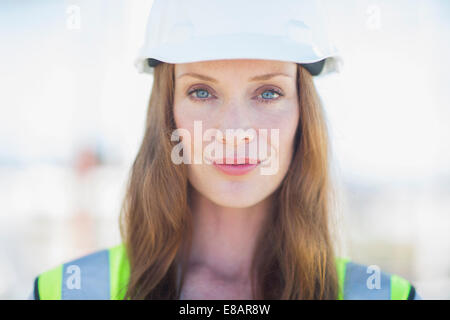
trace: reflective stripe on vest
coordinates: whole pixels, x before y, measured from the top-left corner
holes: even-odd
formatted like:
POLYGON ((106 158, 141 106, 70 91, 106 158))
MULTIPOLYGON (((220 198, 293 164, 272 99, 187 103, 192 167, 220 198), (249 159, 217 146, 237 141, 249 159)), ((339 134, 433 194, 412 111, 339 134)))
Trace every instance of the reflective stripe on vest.
MULTIPOLYGON (((77 299, 110 299, 115 300, 124 298, 129 278, 129 266, 124 244, 121 244, 112 248, 96 252, 64 264, 41 274, 37 279, 37 291, 41 300, 77 299)), ((380 272, 375 275, 373 270, 364 265, 355 263, 346 258, 336 257, 336 264, 339 283, 339 291, 338 300, 353 300, 357 299, 374 300, 407 300, 412 287, 407 280, 396 275, 380 272), (370 277, 379 275, 379 282, 372 283, 370 277)))
POLYGON ((396 275, 392 275, 369 267, 365 265, 355 263, 345 258, 337 258, 336 261, 339 284, 339 291, 338 300, 404 300, 408 299, 412 287, 409 281, 396 275))
POLYGON ((99 251, 69 262, 43 273, 38 278, 38 287, 39 299, 44 300, 66 300, 108 300, 123 299, 125 295, 129 274, 129 267, 125 252, 125 248, 122 244, 109 249, 99 251))

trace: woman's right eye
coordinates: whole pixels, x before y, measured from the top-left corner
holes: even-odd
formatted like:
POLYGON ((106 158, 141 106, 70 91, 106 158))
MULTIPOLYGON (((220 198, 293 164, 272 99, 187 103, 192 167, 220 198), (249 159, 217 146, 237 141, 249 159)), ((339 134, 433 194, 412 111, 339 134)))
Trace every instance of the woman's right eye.
POLYGON ((189 96, 194 98, 196 100, 208 100, 210 97, 211 96, 209 92, 205 89, 198 88, 200 89, 195 89, 190 91, 188 94, 189 96), (195 95, 195 96, 193 95, 194 93, 195 95))

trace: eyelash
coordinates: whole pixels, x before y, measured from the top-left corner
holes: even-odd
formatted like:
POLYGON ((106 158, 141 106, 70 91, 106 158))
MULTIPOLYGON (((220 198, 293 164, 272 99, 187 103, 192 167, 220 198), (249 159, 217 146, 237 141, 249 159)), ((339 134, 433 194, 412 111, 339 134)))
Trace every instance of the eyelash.
MULTIPOLYGON (((277 98, 269 99, 257 98, 258 101, 264 103, 272 103, 280 99, 280 97, 284 96, 279 90, 271 88, 271 89, 264 90, 261 94, 268 91, 271 92, 275 93, 279 96, 277 98)), ((192 96, 193 93, 199 91, 206 91, 210 94, 208 90, 205 88, 201 87, 199 88, 195 88, 188 92, 188 96, 195 101, 204 102, 208 101, 213 98, 196 98, 192 96)))

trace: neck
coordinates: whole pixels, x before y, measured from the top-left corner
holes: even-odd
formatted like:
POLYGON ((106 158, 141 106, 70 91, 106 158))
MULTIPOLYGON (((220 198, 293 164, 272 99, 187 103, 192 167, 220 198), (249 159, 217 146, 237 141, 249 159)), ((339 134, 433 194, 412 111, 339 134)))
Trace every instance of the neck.
POLYGON ((252 259, 259 235, 271 210, 272 196, 251 207, 243 208, 233 208, 220 206, 212 202, 194 190, 192 194, 192 203, 193 225, 192 244, 188 264, 192 268, 205 268, 218 277, 232 281, 249 281, 250 277, 252 259))

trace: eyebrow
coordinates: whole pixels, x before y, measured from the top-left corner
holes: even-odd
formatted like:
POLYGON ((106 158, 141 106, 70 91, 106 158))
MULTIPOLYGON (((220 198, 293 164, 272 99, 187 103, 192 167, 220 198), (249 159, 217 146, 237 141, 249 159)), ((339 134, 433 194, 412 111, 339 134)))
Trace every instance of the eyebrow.
MULTIPOLYGON (((292 78, 291 76, 284 73, 279 72, 277 73, 272 73, 260 75, 253 77, 249 79, 250 82, 257 81, 261 81, 268 80, 274 77, 279 76, 283 76, 287 77, 292 78)), ((193 77, 198 79, 215 83, 219 83, 216 79, 212 78, 211 77, 196 73, 188 72, 178 76, 178 79, 183 78, 181 77, 188 76, 193 77)))

